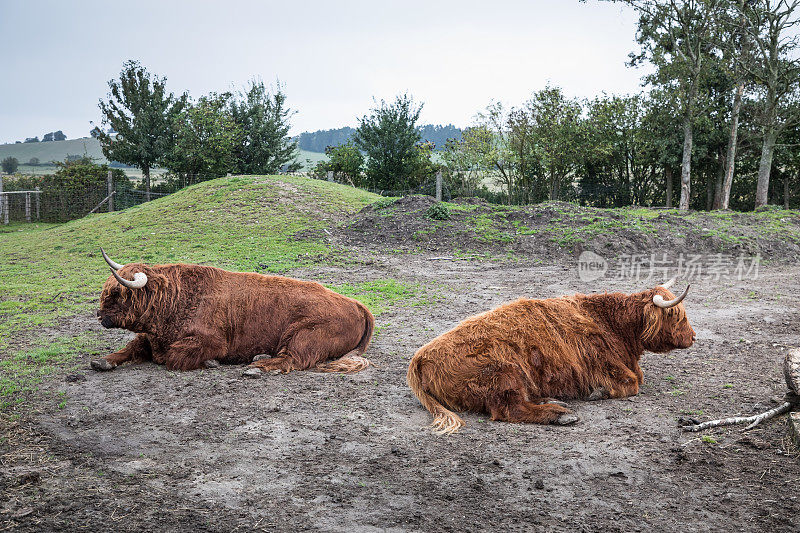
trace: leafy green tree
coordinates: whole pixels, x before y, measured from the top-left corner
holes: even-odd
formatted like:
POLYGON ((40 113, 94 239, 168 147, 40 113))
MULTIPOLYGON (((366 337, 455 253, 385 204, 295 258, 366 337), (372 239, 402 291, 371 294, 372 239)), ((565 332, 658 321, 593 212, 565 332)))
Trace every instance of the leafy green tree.
POLYGON ((16 172, 19 165, 19 161, 14 157, 10 156, 3 159, 1 164, 4 172, 8 174, 12 174, 16 172))
POLYGON ((37 166, 41 163, 40 162, 39 158, 35 157, 31 157, 27 164, 30 166, 37 166))
POLYGON ((46 142, 59 141, 66 140, 66 137, 60 129, 59 131, 53 132, 48 133, 43 136, 42 142, 46 142))
POLYGON ((370 187, 377 189, 390 190, 410 189, 419 185, 418 171, 421 159, 417 145, 421 142, 421 134, 416 126, 423 104, 416 105, 410 95, 405 94, 397 97, 391 105, 383 101, 360 120, 354 138, 355 145, 366 154, 366 164, 365 171, 370 187))
POLYGON ((36 143, 40 142, 38 136, 36 137, 30 138, 26 138, 24 142, 25 143, 36 143))
POLYGON ((651 133, 645 130, 644 125, 647 111, 644 98, 638 95, 625 97, 605 95, 589 102, 584 136, 585 146, 581 151, 584 155, 585 172, 581 179, 583 201, 602 206, 645 205, 653 203, 656 192, 655 174, 656 162, 651 133))
POLYGON ((564 188, 569 186, 567 179, 572 175, 579 161, 578 152, 581 130, 580 117, 583 109, 577 100, 567 98, 559 87, 548 87, 533 94, 533 98, 527 102, 526 109, 530 131, 526 134, 535 141, 535 146, 547 183, 548 199, 553 200, 560 199, 564 188))
POLYGON ((657 69, 656 73, 648 78, 655 85, 676 84, 679 89, 683 123, 683 152, 681 166, 681 190, 680 209, 688 209, 691 201, 691 166, 693 143, 693 129, 702 77, 706 73, 709 56, 715 52, 718 24, 726 0, 671 0, 667 2, 659 0, 610 0, 622 2, 635 8, 640 15, 637 37, 641 50, 638 55, 632 55, 631 61, 633 65, 648 59, 657 69))
POLYGON ((162 160, 170 171, 180 174, 184 186, 207 178, 223 176, 235 166, 236 160, 235 152, 242 134, 240 129, 229 112, 229 108, 232 97, 230 93, 212 94, 201 97, 195 104, 187 103, 180 113, 174 117, 172 128, 175 136, 172 149, 162 160))
POLYGON ((249 174, 274 174, 286 166, 288 171, 298 170, 301 165, 297 160, 297 142, 289 137, 290 120, 294 113, 286 104, 286 97, 279 82, 275 91, 272 95, 267 91, 263 81, 252 81, 248 91, 239 95, 239 99, 231 99, 229 106, 230 113, 240 133, 235 150, 235 163, 232 171, 249 174))
POLYGON ((150 170, 164 158, 172 149, 175 136, 173 129, 177 118, 185 106, 188 98, 186 94, 177 97, 166 91, 166 78, 152 75, 136 61, 127 61, 123 65, 119 80, 108 81, 110 91, 107 101, 100 100, 99 106, 103 116, 102 123, 111 127, 117 135, 110 134, 100 128, 95 128, 91 133, 100 140, 103 153, 107 159, 138 167, 142 170, 148 201, 150 197, 150 170))
POLYGON ((491 163, 486 156, 490 151, 494 140, 491 130, 485 126, 475 126, 464 130, 460 138, 448 138, 441 156, 447 171, 444 175, 453 194, 467 196, 474 195, 480 188, 483 178, 491 167, 491 163))
POLYGON ((363 175, 363 169, 365 161, 362 154, 352 141, 348 141, 347 143, 336 146, 329 146, 324 150, 329 160, 319 162, 313 173, 318 177, 324 178, 329 171, 334 173, 334 179, 339 182, 346 183, 356 187, 365 187, 368 185, 363 175))
POLYGON ((747 21, 746 26, 747 36, 753 43, 754 52, 751 60, 744 63, 744 67, 760 89, 763 99, 763 104, 760 122, 763 129, 763 141, 759 166, 755 207, 767 205, 770 176, 773 157, 778 138, 788 128, 800 121, 797 106, 792 105, 797 97, 800 83, 800 58, 796 57, 800 44, 793 30, 800 22, 798 16, 800 0, 758 0, 744 4, 740 10, 747 21))

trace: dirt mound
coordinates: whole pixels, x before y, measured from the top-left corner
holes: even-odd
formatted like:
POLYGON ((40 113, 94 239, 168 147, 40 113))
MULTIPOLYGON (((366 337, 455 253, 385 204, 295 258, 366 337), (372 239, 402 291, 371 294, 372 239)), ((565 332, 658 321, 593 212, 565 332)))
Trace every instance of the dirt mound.
POLYGON ((380 200, 366 207, 339 228, 339 238, 343 244, 415 251, 490 254, 518 254, 546 259, 577 255, 586 250, 613 257, 666 252, 692 254, 760 255, 768 259, 796 261, 800 258, 800 216, 797 211, 773 210, 755 213, 713 212, 709 213, 645 208, 598 209, 562 202, 550 202, 532 206, 502 206, 471 198, 441 203, 446 210, 441 209, 433 198, 426 196, 409 196, 394 200, 380 200))

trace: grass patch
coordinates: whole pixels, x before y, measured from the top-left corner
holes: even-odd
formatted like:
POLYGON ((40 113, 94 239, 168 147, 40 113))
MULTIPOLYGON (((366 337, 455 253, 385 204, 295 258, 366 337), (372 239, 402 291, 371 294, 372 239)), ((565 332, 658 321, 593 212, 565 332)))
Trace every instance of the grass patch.
POLYGON ((0 360, 0 411, 24 404, 29 394, 36 392, 43 378, 51 373, 57 368, 68 366, 78 353, 99 354, 100 334, 96 332, 87 332, 79 335, 62 337, 45 342, 38 343, 27 349, 17 352, 12 356, 0 360))
POLYGON ((400 305, 408 307, 418 307, 432 304, 442 299, 439 295, 415 283, 407 283, 394 279, 386 279, 354 284, 326 285, 332 290, 355 299, 367 306, 376 317, 393 307, 400 305))
POLYGON ((279 273, 324 259, 327 264, 344 261, 328 244, 319 240, 292 237, 298 232, 332 227, 342 214, 354 213, 377 199, 377 195, 335 183, 298 177, 280 176, 222 178, 193 186, 166 197, 120 212, 95 215, 60 225, 36 224, 17 224, 0 239, 0 353, 8 348, 10 338, 24 331, 53 324, 57 319, 86 312, 95 300, 109 271, 98 252, 101 244, 116 261, 161 263, 180 262, 207 264, 233 270, 279 273))

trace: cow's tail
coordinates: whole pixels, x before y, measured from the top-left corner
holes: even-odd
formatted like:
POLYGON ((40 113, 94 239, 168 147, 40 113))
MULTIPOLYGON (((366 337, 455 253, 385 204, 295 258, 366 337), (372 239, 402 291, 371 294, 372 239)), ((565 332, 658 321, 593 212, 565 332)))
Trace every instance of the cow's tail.
POLYGON ((370 366, 370 361, 362 356, 370 343, 374 327, 374 318, 371 312, 365 306, 360 305, 364 316, 365 324, 364 332, 358 344, 354 349, 337 359, 321 363, 316 366, 316 369, 322 372, 339 373, 353 373, 361 371, 370 366))
POLYGON ((421 376, 421 358, 413 357, 409 365, 407 376, 407 382, 410 387, 421 403, 427 410, 433 414, 434 419, 431 425, 436 433, 441 434, 449 434, 457 431, 466 424, 463 419, 455 413, 446 408, 433 396, 423 387, 421 376))

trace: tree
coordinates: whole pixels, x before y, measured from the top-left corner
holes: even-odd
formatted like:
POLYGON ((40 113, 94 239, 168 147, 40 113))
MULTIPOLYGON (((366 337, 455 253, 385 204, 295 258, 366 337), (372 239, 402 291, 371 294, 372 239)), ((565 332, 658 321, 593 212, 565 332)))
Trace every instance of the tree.
POLYGON ((173 128, 177 117, 185 107, 188 96, 184 94, 176 98, 173 94, 166 91, 166 78, 152 75, 136 61, 128 61, 123 64, 119 80, 108 81, 109 90, 108 101, 100 100, 99 106, 103 116, 102 123, 111 127, 117 134, 113 135, 96 127, 91 134, 99 139, 103 153, 107 159, 134 166, 141 169, 143 173, 146 195, 150 200, 150 170, 170 152, 174 138, 173 128))
POLYGON ((61 141, 66 139, 66 137, 60 129, 59 131, 53 132, 48 133, 43 136, 42 142, 61 141))
POLYGON ((763 107, 761 117, 763 139, 756 192, 755 207, 767 205, 770 175, 776 143, 782 132, 800 120, 800 115, 792 101, 799 96, 797 88, 800 83, 800 60, 797 56, 798 44, 797 37, 791 34, 794 27, 800 24, 795 12, 800 4, 800 0, 758 0, 742 7, 742 13, 747 19, 746 29, 749 38, 752 42, 754 51, 751 61, 745 63, 744 67, 759 87, 763 95, 763 107))
POLYGON ((410 95, 406 94, 397 97, 392 104, 388 104, 383 100, 371 110, 371 114, 363 116, 355 133, 354 140, 357 147, 366 154, 365 172, 372 188, 388 190, 409 189, 419 184, 413 183, 411 178, 419 162, 417 146, 421 139, 420 133, 416 126, 423 104, 416 105, 410 95))
POLYGON ((363 187, 367 185, 362 176, 362 172, 365 160, 362 154, 352 141, 336 146, 329 146, 324 150, 329 160, 319 162, 314 170, 314 174, 318 177, 322 178, 326 176, 328 172, 333 172, 335 180, 357 187, 363 187))
POLYGON ((12 174, 16 172, 18 168, 19 164, 17 158, 10 156, 3 159, 1 165, 2 163, 2 168, 4 172, 8 174, 12 174))
POLYGON ((719 197, 715 198, 714 209, 728 209, 734 172, 738 137, 739 120, 745 87, 747 79, 742 65, 748 58, 750 48, 748 34, 746 30, 746 18, 744 14, 744 7, 753 0, 736 0, 736 4, 730 5, 735 9, 727 11, 726 19, 728 28, 732 27, 733 31, 727 32, 728 38, 723 41, 723 59, 727 59, 735 85, 735 90, 732 104, 729 134, 725 160, 725 168, 722 186, 719 197))
POLYGON ((483 176, 491 166, 486 156, 489 152, 493 143, 493 135, 487 126, 476 126, 465 129, 461 134, 460 138, 448 138, 441 156, 442 160, 447 170, 445 174, 448 180, 448 184, 454 196, 460 195, 467 196, 473 195, 480 187, 483 176))
POLYGON ((34 137, 32 138, 26 138, 24 142, 25 143, 36 143, 40 142, 38 137, 34 137))
POLYGON ((37 166, 41 163, 40 162, 39 158, 35 157, 32 157, 27 164, 30 166, 37 166))
POLYGON ((300 169, 300 163, 296 161, 297 155, 297 142, 289 138, 290 120, 294 113, 286 104, 286 96, 278 82, 276 91, 272 94, 268 93, 262 81, 252 81, 248 91, 239 95, 239 99, 231 99, 229 105, 230 114, 240 133, 235 150, 233 171, 248 174, 273 174, 288 165, 287 170, 293 171, 300 169))
POLYGON ((655 177, 658 160, 657 146, 653 141, 653 133, 644 127, 648 112, 643 96, 603 96, 590 102, 585 127, 585 145, 583 149, 585 174, 581 180, 581 187, 585 202, 601 206, 646 205, 653 203, 656 196, 655 177))
POLYGON ((640 16, 637 40, 641 47, 640 53, 631 57, 632 66, 647 58, 658 70, 649 80, 655 85, 676 83, 680 89, 682 106, 683 152, 681 166, 681 190, 680 209, 688 209, 691 201, 691 163, 693 143, 693 126, 697 110, 698 93, 708 58, 713 53, 716 25, 725 0, 611 0, 622 2, 635 8, 640 16))
POLYGON ((535 148, 547 179, 548 199, 557 201, 561 196, 561 191, 564 186, 568 186, 567 179, 574 171, 579 159, 577 153, 580 130, 580 118, 582 111, 580 103, 574 99, 567 99, 560 87, 548 87, 535 93, 532 99, 527 102, 524 112, 528 115, 526 121, 531 127, 529 135, 535 144, 535 148))
POLYGON ((170 171, 183 175, 183 184, 187 185, 199 181, 197 177, 216 177, 223 176, 235 166, 235 151, 241 135, 240 129, 229 112, 230 101, 232 97, 230 93, 212 94, 201 97, 196 104, 187 103, 180 113, 174 116, 171 130, 175 133, 172 148, 161 160, 170 171))

